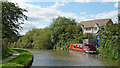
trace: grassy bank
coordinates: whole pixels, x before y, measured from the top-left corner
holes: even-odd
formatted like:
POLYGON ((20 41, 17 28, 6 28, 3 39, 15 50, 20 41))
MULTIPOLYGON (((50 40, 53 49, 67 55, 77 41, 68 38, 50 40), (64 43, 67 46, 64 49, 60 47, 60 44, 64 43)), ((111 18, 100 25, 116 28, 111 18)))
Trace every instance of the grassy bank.
POLYGON ((19 49, 12 49, 19 52, 21 54, 16 58, 2 64, 2 68, 11 68, 12 65, 12 68, 16 68, 20 67, 27 66, 30 61, 32 61, 33 57, 32 53, 29 52, 25 50, 19 49))
POLYGON ((2 58, 1 56, 0 61, 1 59, 5 59, 13 55, 13 52, 9 50, 8 53, 4 54, 2 54, 2 58))

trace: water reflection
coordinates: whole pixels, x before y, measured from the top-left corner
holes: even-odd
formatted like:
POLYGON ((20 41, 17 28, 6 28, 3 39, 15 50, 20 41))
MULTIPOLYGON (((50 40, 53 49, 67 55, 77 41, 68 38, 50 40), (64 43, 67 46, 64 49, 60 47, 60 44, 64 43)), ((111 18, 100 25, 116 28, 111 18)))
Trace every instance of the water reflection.
POLYGON ((33 66, 103 66, 107 64, 107 66, 111 66, 111 62, 113 67, 116 63, 114 64, 113 65, 114 62, 113 61, 109 62, 106 62, 100 59, 97 54, 90 54, 78 52, 72 51, 63 51, 49 50, 29 50, 32 54, 33 52, 34 57, 34 61, 32 65, 33 66))

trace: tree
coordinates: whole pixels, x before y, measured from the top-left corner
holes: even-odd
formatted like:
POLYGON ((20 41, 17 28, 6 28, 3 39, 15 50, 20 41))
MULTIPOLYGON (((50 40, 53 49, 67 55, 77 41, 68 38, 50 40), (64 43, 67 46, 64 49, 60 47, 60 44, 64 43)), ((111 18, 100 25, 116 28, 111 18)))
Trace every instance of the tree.
POLYGON ((100 32, 101 35, 100 40, 102 40, 98 43, 100 44, 99 50, 101 57, 110 58, 111 59, 118 60, 118 51, 120 51, 119 46, 120 42, 119 38, 120 40, 120 30, 119 32, 120 28, 120 23, 118 24, 108 24, 102 28, 100 32))
POLYGON ((2 40, 3 44, 4 42, 6 43, 1 46, 5 47, 7 48, 2 48, 4 49, 2 50, 7 52, 7 50, 3 50, 5 49, 8 48, 8 43, 13 42, 13 38, 15 41, 15 37, 16 38, 18 34, 18 30, 22 28, 20 25, 23 24, 24 20, 27 20, 27 16, 23 14, 23 12, 27 12, 27 10, 23 9, 18 6, 18 4, 16 4, 9 2, 2 2, 2 38, 3 42, 2 40))
POLYGON ((59 15, 59 17, 53 20, 53 22, 50 27, 51 33, 51 40, 53 45, 54 45, 58 42, 56 41, 59 41, 58 35, 59 37, 59 35, 64 33, 65 34, 66 33, 65 29, 70 25, 76 25, 76 23, 74 19, 69 19, 64 17, 60 17, 59 15))
POLYGON ((83 36, 82 32, 83 34, 82 29, 80 25, 77 25, 77 23, 74 19, 70 19, 65 17, 60 17, 59 15, 59 17, 53 20, 53 22, 50 27, 51 33, 50 31, 51 35, 52 36, 50 36, 52 44, 54 49, 61 49, 68 50, 68 48, 71 42, 72 43, 82 43, 82 34, 83 36))
POLYGON ((27 10, 23 9, 18 6, 18 4, 16 4, 9 2, 2 2, 2 36, 3 40, 5 38, 11 38, 12 36, 10 35, 13 35, 18 34, 18 30, 16 29, 21 29, 21 26, 19 25, 23 24, 24 20, 27 20, 27 16, 23 14, 23 12, 27 12, 27 10))
POLYGON ((42 29, 33 29, 29 31, 22 37, 17 41, 17 47, 26 48, 31 48, 44 49, 51 49, 52 47, 50 44, 50 32, 49 28, 46 28, 42 29))
POLYGON ((118 23, 120 23, 120 14, 118 14, 118 23))

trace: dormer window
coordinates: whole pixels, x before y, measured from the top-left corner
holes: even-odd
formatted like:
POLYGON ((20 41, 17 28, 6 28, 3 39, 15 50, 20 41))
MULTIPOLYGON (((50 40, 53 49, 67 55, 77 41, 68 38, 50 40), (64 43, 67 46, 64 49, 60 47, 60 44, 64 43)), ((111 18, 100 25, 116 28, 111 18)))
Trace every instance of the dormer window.
POLYGON ((97 30, 97 27, 94 27, 94 30, 97 30))
POLYGON ((90 26, 89 28, 86 28, 86 32, 87 31, 91 30, 90 26))

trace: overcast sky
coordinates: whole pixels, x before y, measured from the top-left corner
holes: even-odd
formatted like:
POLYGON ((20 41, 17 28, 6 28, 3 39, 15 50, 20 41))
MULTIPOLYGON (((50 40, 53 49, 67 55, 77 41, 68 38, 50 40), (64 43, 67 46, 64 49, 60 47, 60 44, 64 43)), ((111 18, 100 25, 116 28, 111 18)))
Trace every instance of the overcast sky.
POLYGON ((114 21, 113 22, 117 21, 117 18, 116 20, 118 13, 118 1, 120 0, 67 0, 69 1, 61 0, 51 0, 51 2, 48 0, 42 1, 44 0, 34 0, 36 1, 28 0, 30 1, 26 0, 8 0, 15 3, 18 3, 20 7, 28 10, 28 12, 24 14, 28 16, 28 21, 25 21, 23 25, 20 25, 24 28, 20 31, 19 31, 21 35, 24 35, 25 33, 33 28, 43 28, 49 26, 52 22, 53 19, 58 17, 59 16, 63 16, 69 18, 76 19, 76 20, 78 23, 82 21, 91 20, 99 19, 110 18, 114 21))

